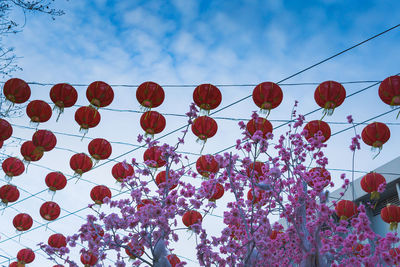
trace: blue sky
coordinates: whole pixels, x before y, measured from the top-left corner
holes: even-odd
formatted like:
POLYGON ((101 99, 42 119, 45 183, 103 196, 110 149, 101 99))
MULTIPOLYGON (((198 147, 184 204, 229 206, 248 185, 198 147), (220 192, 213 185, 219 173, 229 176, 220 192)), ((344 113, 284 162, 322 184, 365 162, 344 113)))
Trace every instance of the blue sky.
MULTIPOLYGON (((26 28, 17 35, 8 37, 7 42, 15 47, 22 70, 12 75, 29 81, 52 83, 64 82, 86 84, 100 79, 110 84, 139 84, 150 79, 160 84, 257 84, 264 81, 277 81, 399 23, 400 15, 395 1, 183 1, 56 1, 58 6, 67 13, 53 21, 48 17, 28 14, 26 28)), ((287 83, 302 82, 380 80, 399 72, 400 53, 399 46, 400 33, 398 29, 287 81, 287 83)), ((49 152, 38 163, 41 167, 32 164, 26 173, 16 179, 15 184, 34 193, 44 189, 45 166, 72 174, 67 162, 73 153, 62 149, 84 152, 90 140, 56 134, 61 149, 49 152)), ((136 144, 136 136, 141 132, 138 113, 116 112, 103 110, 101 124, 88 132, 88 138, 104 137, 109 140, 136 144)), ((347 100, 327 121, 346 122, 346 115, 353 114, 355 121, 363 121, 391 109, 379 100, 376 86, 347 100)), ((285 97, 280 107, 270 113, 269 120, 288 120, 295 99, 300 100, 299 112, 305 113, 317 108, 313 98, 315 86, 282 86, 285 97)), ((356 170, 369 171, 398 156, 397 148, 400 144, 398 126, 392 125, 392 137, 379 156, 373 160, 373 153, 365 144, 357 155, 356 170)), ((65 209, 61 216, 84 206, 91 201, 87 192, 93 185, 83 180, 75 184, 72 180, 64 191, 57 193, 55 201, 62 202, 65 209)), ((351 155, 348 149, 353 131, 347 131, 330 139, 327 153, 330 158, 329 168, 351 169, 351 155)), ((194 87, 166 87, 166 101, 157 111, 167 113, 183 114, 188 111, 194 87)), ((212 153, 233 145, 240 132, 236 121, 218 120, 219 128, 217 135, 207 142, 204 153, 212 153)), ((42 227, 18 238, 0 244, 0 255, 13 256, 22 246, 33 246, 52 232, 42 227)), ((115 86, 115 100, 109 108, 139 110, 134 88, 115 86)), ((73 118, 75 107, 65 111, 57 124, 54 118, 40 127, 68 134, 80 134, 73 118)), ((215 115, 222 117, 247 118, 257 109, 250 98, 215 115)), ((253 87, 221 87, 222 107, 251 94, 253 87)), ((117 188, 110 175, 111 162, 83 176, 87 180, 117 188)), ((68 234, 76 230, 65 225, 78 225, 83 221, 75 216, 67 216, 63 219, 49 225, 51 229, 68 234)), ((29 206, 26 201, 12 206, 19 211, 31 211, 34 218, 43 223, 36 211, 44 200, 30 197, 29 206)), ((184 236, 175 253, 194 259, 195 255, 191 249, 195 241, 184 236)), ((50 100, 48 94, 50 86, 32 85, 32 99, 50 100)), ((167 116, 167 133, 186 123, 184 118, 167 116)), ((199 153, 201 148, 190 133, 182 150, 199 153)), ((15 137, 29 139, 35 130, 14 127, 15 137)), ((114 144, 112 158, 131 150, 134 146, 114 144)), ((0 232, 9 236, 15 236, 11 223, 1 223, 0 232)), ((351 84, 344 86, 349 94, 367 86, 369 84, 351 84)), ((84 87, 76 87, 79 93, 78 105, 87 105, 84 87)), ((15 125, 30 127, 28 119, 24 117, 10 120, 15 125)), ((10 220, 18 211, 8 208, 2 217, 2 222, 10 220)), ((395 123, 395 113, 380 117, 378 121, 395 123)), ((141 158, 142 149, 119 159, 141 158)), ((38 255, 35 264, 47 266, 46 258, 38 255)), ((10 146, 6 152, 13 155, 19 155, 19 148, 10 146)), ((347 125, 331 125, 333 133, 345 128, 347 125)), ((212 232, 217 232, 211 219, 205 222, 212 232)), ((320 111, 305 119, 309 120, 322 118, 320 111)), ((171 144, 178 139, 173 135, 163 139, 171 144)), ((13 13, 18 21, 23 22, 20 11, 13 13)), ((45 192, 37 195, 49 200, 49 195, 45 192)), ((214 211, 216 215, 222 215, 222 208, 214 211)), ((335 181, 339 176, 340 172, 333 172, 335 181)), ((83 216, 88 212, 84 210, 77 215, 83 216)), ((21 193, 21 197, 27 197, 29 193, 21 193)), ((5 237, 1 234, 0 243, 5 237)), ((277 130, 276 136, 283 131, 277 130)), ((221 206, 229 200, 223 200, 221 206)), ((197 266, 189 262, 189 266, 197 266)), ((280 125, 273 121, 274 126, 280 125)))

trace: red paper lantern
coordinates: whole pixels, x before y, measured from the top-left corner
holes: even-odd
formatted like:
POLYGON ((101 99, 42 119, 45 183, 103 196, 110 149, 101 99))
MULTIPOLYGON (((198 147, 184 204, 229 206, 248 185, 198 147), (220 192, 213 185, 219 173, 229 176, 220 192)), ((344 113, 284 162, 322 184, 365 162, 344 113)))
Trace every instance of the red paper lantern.
POLYGON ((0 118, 0 141, 4 141, 11 137, 13 132, 13 129, 9 122, 5 120, 0 118))
POLYGON ((258 180, 259 182, 260 175, 261 177, 264 173, 262 169, 264 165, 264 163, 259 161, 254 162, 250 163, 248 167, 246 169, 246 173, 249 178, 255 178, 257 182, 258 180))
POLYGON ((143 130, 148 134, 152 135, 157 134, 163 131, 166 125, 166 121, 163 115, 155 111, 149 111, 144 113, 143 113, 140 119, 140 124, 143 130))
POLYGON ((100 107, 104 107, 109 105, 113 101, 114 95, 113 88, 112 90, 111 86, 104 82, 100 81, 98 81, 91 83, 88 87, 86 92, 86 96, 89 102, 93 105, 99 108, 100 107))
POLYGON ((43 155, 43 151, 39 150, 33 143, 32 141, 25 141, 21 146, 20 150, 22 157, 23 155, 24 160, 29 162, 33 161, 37 161, 41 159, 43 155))
POLYGON ((33 262, 35 258, 35 254, 31 249, 27 248, 20 250, 17 255, 18 262, 21 264, 27 264, 33 262))
POLYGON ((224 194, 224 189, 223 185, 219 183, 215 183, 212 187, 211 196, 209 199, 210 201, 214 201, 214 202, 218 199, 220 199, 224 194))
POLYGON ((28 104, 26 108, 26 112, 28 116, 31 120, 31 122, 38 123, 42 123, 47 121, 51 118, 52 112, 50 105, 45 102, 41 100, 33 100, 28 104))
POLYGON ((88 150, 90 155, 96 160, 101 160, 108 159, 112 152, 112 148, 110 143, 106 140, 102 138, 96 138, 91 141, 88 146, 88 150))
POLYGON ((0 140, 0 149, 1 149, 3 145, 3 141, 0 140))
POLYGON ((390 136, 390 131, 386 124, 378 122, 374 122, 366 126, 363 130, 361 136, 364 143, 374 148, 378 148, 381 149, 384 143, 385 143, 389 140, 390 136))
POLYGON ((371 199, 379 199, 379 194, 378 189, 381 184, 386 183, 386 182, 385 178, 381 174, 373 172, 370 172, 363 177, 360 182, 362 188, 365 192, 370 193, 371 193, 371 199))
POLYGON ((9 202, 10 203, 14 202, 18 200, 20 195, 19 191, 17 187, 13 185, 8 184, 6 185, 2 185, 4 186, 0 187, 0 198, 3 204, 4 203, 6 206, 9 202))
POLYGON ((24 172, 25 168, 23 162, 17 158, 13 157, 8 157, 10 158, 5 159, 2 164, 2 168, 7 177, 12 178, 12 177, 21 175, 24 172))
POLYGON ((67 181, 67 180, 65 176, 60 172, 51 172, 47 174, 45 180, 46 185, 48 186, 50 191, 54 191, 61 190, 66 187, 67 181))
POLYGON ((136 93, 136 97, 139 103, 144 107, 148 109, 154 108, 159 106, 163 103, 165 96, 164 91, 162 87, 156 83, 152 82, 143 82, 137 89, 136 93))
POLYGON ((25 231, 30 229, 31 228, 33 224, 33 220, 29 214, 24 213, 20 213, 14 217, 13 222, 14 227, 19 231, 25 231))
POLYGON ((391 106, 396 106, 400 105, 400 76, 396 75, 387 78, 382 81, 379 87, 379 96, 383 102, 391 106))
POLYGON ((181 262, 179 258, 174 254, 171 254, 167 255, 167 258, 171 266, 172 267, 176 267, 177 264, 181 262))
POLYGON ((270 236, 269 235, 270 239, 275 240, 278 236, 279 235, 283 233, 282 231, 272 230, 270 236))
POLYGON ((92 170, 91 169, 93 165, 91 158, 84 153, 80 153, 73 155, 70 160, 70 165, 71 169, 75 171, 75 175, 76 174, 80 176, 84 173, 90 170, 92 170))
POLYGON ((76 110, 75 115, 75 121, 80 125, 80 129, 86 130, 90 128, 96 127, 99 123, 101 118, 99 111, 94 108, 90 106, 84 106, 76 110))
POLYGON ((60 214, 61 210, 58 204, 54 202, 50 201, 43 203, 40 208, 40 214, 45 220, 52 221, 58 218, 60 214))
POLYGON ((152 168, 158 168, 163 167, 166 163, 162 156, 162 152, 159 146, 155 146, 148 148, 144 153, 143 157, 146 165, 152 168), (146 164, 146 161, 153 161, 151 162, 147 162, 146 164))
POLYGON ((260 109, 269 111, 279 106, 282 101, 283 97, 283 94, 281 89, 280 86, 272 82, 263 82, 256 86, 253 91, 252 96, 254 102, 260 109))
POLYGON ((190 211, 186 211, 183 216, 182 219, 184 225, 190 228, 193 224, 200 223, 202 222, 202 215, 198 212, 194 210, 188 210, 190 211))
POLYGON ((259 117, 255 119, 252 119, 247 123, 246 128, 250 135, 252 137, 257 130, 258 130, 262 132, 262 136, 265 140, 268 133, 272 133, 273 129, 273 127, 271 123, 266 119, 261 117, 259 117))
POLYGON ((397 230, 397 226, 400 221, 400 208, 397 206, 388 204, 388 205, 381 210, 381 217, 383 221, 390 224, 390 231, 397 230))
POLYGON ((398 246, 397 248, 393 248, 389 250, 389 253, 393 260, 394 260, 394 264, 398 264, 397 260, 396 259, 398 254, 399 256, 400 252, 400 248, 398 246))
POLYGON ((319 167, 315 167, 308 171, 309 176, 309 180, 307 183, 310 187, 314 188, 314 185, 319 182, 322 182, 322 188, 320 188, 321 190, 325 187, 330 184, 331 178, 330 173, 324 168, 319 167))
POLYGON ((341 220, 345 219, 346 220, 352 217, 356 214, 357 210, 357 208, 355 204, 352 201, 348 200, 340 200, 336 205, 335 210, 336 214, 340 217, 341 220))
POLYGON ((150 199, 143 199, 140 201, 142 202, 137 205, 137 209, 138 211, 143 207, 147 205, 155 205, 154 201, 150 199))
POLYGON ((110 200, 112 195, 110 189, 106 186, 102 185, 98 185, 98 186, 93 187, 90 193, 90 196, 91 198, 95 203, 96 204, 100 205, 104 203, 103 202, 104 198, 108 197, 110 200))
POLYGON ((9 203, 14 202, 18 200, 20 195, 18 188, 16 186, 8 184, 9 185, 4 185, 1 187, 0 188, 0 198, 2 202, 6 205, 9 203))
POLYGON ((17 103, 18 104, 26 102, 29 98, 31 94, 31 91, 29 85, 24 81, 20 79, 16 78, 10 78, 4 85, 3 89, 3 93, 6 98, 13 103, 17 103))
POLYGON ((308 122, 304 128, 306 131, 307 129, 307 133, 305 136, 306 139, 309 140, 314 137, 317 132, 320 131, 321 131, 325 139, 321 142, 323 143, 327 141, 330 138, 331 134, 331 130, 329 126, 326 122, 319 120, 314 120, 309 122, 308 122))
POLYGON ((329 115, 331 115, 336 107, 340 106, 344 101, 346 97, 346 92, 344 88, 340 83, 333 81, 325 81, 319 85, 316 89, 314 94, 314 98, 317 104, 324 109, 324 112, 329 115))
POLYGON ((56 145, 57 141, 56 137, 51 131, 47 130, 38 130, 33 134, 32 139, 33 144, 37 147, 38 150, 47 152, 53 150, 56 145))
POLYGON ((98 259, 95 255, 90 252, 83 252, 81 255, 80 259, 82 263, 83 265, 84 263, 84 267, 88 267, 93 266, 97 263, 98 259))
POLYGON ((49 237, 48 240, 48 245, 53 248, 57 248, 66 247, 67 243, 66 241, 66 237, 62 234, 58 233, 59 234, 54 234, 49 237))
MULTIPOLYGON (((103 236, 104 236, 104 231, 100 225, 96 224, 90 224, 88 227, 88 229, 85 229, 84 232, 88 231, 90 233, 93 240, 94 241, 100 241, 103 236)), ((81 238, 82 238, 86 235, 81 231, 81 235, 80 233, 81 238)), ((86 225, 85 227, 87 227, 86 225)))
POLYGON ((205 141, 209 138, 213 137, 216 133, 218 129, 218 126, 215 120, 207 116, 202 116, 195 119, 191 127, 192 131, 200 140, 204 140, 205 141))
POLYGON ((201 109, 208 111, 209 111, 218 107, 221 102, 222 98, 222 96, 220 90, 215 86, 211 84, 202 84, 198 86, 194 89, 193 96, 193 100, 196 105, 201 109))
POLYGON ((256 193, 254 198, 253 191, 254 190, 250 189, 247 194, 247 198, 248 200, 254 202, 252 203, 257 203, 261 201, 262 197, 262 192, 258 190, 255 190, 256 193))
POLYGON ((131 258, 129 259, 136 259, 137 257, 141 257, 144 253, 144 248, 143 246, 139 247, 137 246, 135 247, 131 242, 126 245, 129 247, 125 248, 125 250, 126 254, 131 258))
POLYGON ((78 94, 75 88, 69 84, 65 83, 60 83, 53 86, 50 91, 50 97, 55 106, 59 108, 61 112, 62 112, 64 108, 71 107, 76 103, 78 96, 78 94))
POLYGON ((133 176, 134 174, 134 169, 132 165, 125 163, 122 162, 115 164, 112 169, 112 174, 115 179, 119 182, 121 182, 126 178, 129 176, 133 176))
POLYGON ((24 265, 25 264, 21 264, 15 261, 15 262, 10 263, 9 267, 23 267, 24 265))
POLYGON ((200 156, 196 162, 196 168, 198 173, 203 176, 207 178, 211 175, 209 174, 213 174, 215 175, 219 170, 219 165, 217 161, 215 160, 214 156, 210 155, 202 155, 204 156, 200 156))
MULTIPOLYGON (((157 174, 155 181, 157 185, 160 188, 162 188, 166 185, 163 183, 166 183, 166 171, 161 171, 161 172, 157 174)), ((173 178, 172 179, 170 175, 168 177, 168 189, 171 190, 172 190, 178 186, 176 185, 178 185, 176 181, 173 182, 171 181, 173 178)))

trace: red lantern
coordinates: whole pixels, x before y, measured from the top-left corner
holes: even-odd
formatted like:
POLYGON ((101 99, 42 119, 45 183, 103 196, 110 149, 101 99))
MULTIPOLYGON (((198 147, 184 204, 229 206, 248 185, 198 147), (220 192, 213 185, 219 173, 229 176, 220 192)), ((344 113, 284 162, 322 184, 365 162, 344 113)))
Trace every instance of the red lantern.
POLYGON ((148 109, 154 108, 159 106, 163 103, 165 96, 164 91, 162 87, 156 83, 152 82, 143 82, 137 89, 136 93, 136 97, 139 103, 144 107, 148 109))
POLYGON ((17 158, 13 157, 9 157, 3 161, 2 166, 3 170, 7 177, 12 178, 12 177, 21 175, 24 172, 25 168, 23 162, 17 158))
POLYGON ((397 260, 395 259, 399 256, 396 255, 400 255, 400 249, 398 246, 397 248, 393 248, 389 250, 389 253, 393 260, 394 260, 394 264, 398 264, 397 260))
POLYGON ((58 218, 60 214, 61 210, 58 204, 54 202, 50 201, 43 203, 40 208, 40 214, 45 220, 52 221, 58 218))
POLYGON ((281 89, 280 86, 272 82, 263 82, 256 86, 253 91, 252 96, 254 103, 262 110, 266 110, 269 112, 270 110, 275 108, 279 106, 282 101, 283 97, 283 94, 281 89))
POLYGON ((91 158, 84 153, 80 153, 73 155, 70 160, 70 165, 71 169, 75 171, 75 175, 76 174, 80 176, 84 173, 90 170, 92 170, 91 169, 93 165, 91 158))
POLYGON ((144 248, 143 246, 139 247, 137 246, 135 247, 131 242, 127 245, 129 247, 125 248, 125 250, 126 254, 131 258, 129 259, 136 259, 137 257, 141 257, 144 253, 144 248))
POLYGON ((138 211, 143 207, 147 205, 155 205, 154 201, 153 201, 150 199, 143 199, 140 201, 142 202, 137 205, 137 209, 138 211))
POLYGON ((65 83, 60 83, 53 86, 50 91, 50 97, 52 101, 55 105, 62 112, 64 108, 71 107, 76 103, 78 96, 77 92, 75 88, 69 84, 65 83))
POLYGON ((24 265, 25 264, 21 264, 15 261, 15 262, 10 263, 9 267, 23 267, 24 265))
POLYGON ((0 140, 0 149, 1 149, 3 145, 3 141, 0 140))
POLYGON ((17 255, 18 262, 21 264, 27 264, 33 262, 35 258, 35 254, 31 249, 27 248, 20 250, 17 255))
POLYGON ((383 221, 390 224, 390 231, 397 230, 398 221, 399 223, 400 221, 400 208, 397 206, 388 204, 388 205, 381 210, 381 217, 383 221))
POLYGON ((67 243, 66 241, 66 237, 62 234, 58 233, 59 234, 54 234, 49 237, 48 240, 48 245, 53 248, 57 248, 66 247, 67 243))
POLYGON ((9 203, 14 202, 18 200, 20 195, 18 188, 16 186, 8 184, 9 185, 4 185, 1 187, 0 188, 0 198, 3 204, 4 203, 6 205, 9 203))
POLYGON ((5 120, 0 118, 0 141, 4 141, 11 137, 12 133, 13 133, 13 129, 9 122, 5 120))
MULTIPOLYGON (((104 231, 100 225, 96 224, 90 224, 88 228, 88 229, 83 230, 86 232, 87 230, 90 233, 93 240, 94 241, 100 241, 101 239, 104 235, 104 231)), ((83 238, 85 234, 82 233, 82 230, 80 235, 82 239, 83 238)), ((86 225, 85 228, 87 227, 86 225)))
POLYGON ((98 259, 95 255, 90 252, 83 252, 81 255, 80 259, 82 263, 83 265, 84 263, 84 267, 88 267, 93 266, 97 263, 98 259))
POLYGON ((361 136, 364 143, 374 148, 378 148, 381 149, 384 143, 385 143, 389 140, 390 136, 390 131, 386 124, 378 122, 374 122, 366 126, 363 130, 361 136))
POLYGON ((197 161, 196 162, 196 168, 198 173, 203 176, 207 178, 211 175, 209 174, 213 174, 215 175, 219 170, 219 165, 217 161, 215 160, 214 156, 210 155, 204 155, 200 157, 199 157, 197 161))
POLYGON ((215 120, 207 116, 202 116, 195 119, 191 127, 192 131, 200 140, 204 140, 205 141, 209 138, 213 137, 216 133, 218 128, 218 126, 215 120))
POLYGON ((90 196, 91 198, 95 203, 96 204, 100 205, 104 203, 103 202, 104 198, 108 197, 110 200, 112 195, 110 189, 106 186, 102 185, 98 185, 98 186, 93 187, 90 193, 90 196))
POLYGON ((177 264, 181 262, 179 258, 174 254, 171 254, 167 255, 167 258, 171 266, 172 267, 176 267, 177 264))
POLYGON ((385 179, 381 174, 373 172, 370 172, 363 177, 360 182, 362 188, 365 192, 370 193, 371 193, 371 199, 379 199, 379 194, 378 189, 381 184, 386 183, 385 179))
POLYGON ((86 130, 90 128, 96 127, 99 123, 101 118, 100 113, 94 108, 90 106, 84 106, 86 107, 81 107, 75 111, 75 120, 80 126, 80 130, 86 130))
POLYGON ((357 208, 355 204, 352 201, 348 200, 340 200, 336 205, 335 210, 336 214, 340 217, 340 220, 346 220, 352 217, 356 214, 357 208))
POLYGON ((56 137, 51 131, 47 130, 38 130, 33 134, 32 139, 33 144, 37 147, 38 150, 47 152, 53 150, 56 145, 57 141, 56 137))
POLYGON ((134 174, 134 169, 132 165, 125 163, 122 162, 115 164, 112 169, 112 174, 115 179, 119 182, 123 182, 123 180, 129 176, 133 176, 134 174))
POLYGON ((33 161, 37 161, 41 159, 43 155, 43 151, 39 150, 33 143, 32 141, 25 141, 21 146, 20 150, 22 157, 23 155, 24 160, 29 162, 33 161))
POLYGON ((24 231, 28 230, 32 227, 33 223, 33 221, 30 215, 25 213, 20 213, 14 217, 13 222, 14 227, 19 231, 24 231))
POLYGON ((103 107, 108 106, 112 102, 114 97, 114 93, 111 87, 111 86, 104 82, 100 81, 98 81, 91 83, 88 87, 86 93, 87 98, 91 104, 99 108, 99 107, 103 107))
POLYGON ((149 111, 144 113, 143 113, 140 120, 140 124, 142 128, 147 134, 152 135, 157 134, 163 131, 166 125, 166 121, 163 115, 155 111, 149 111))
POLYGON ((400 76, 396 75, 387 78, 382 81, 379 87, 379 96, 383 102, 391 106, 396 106, 400 105, 400 76))
POLYGON ((316 168, 313 168, 308 172, 309 176, 309 180, 307 183, 310 187, 314 188, 314 185, 319 182, 322 182, 322 187, 318 189, 322 189, 325 187, 330 184, 331 178, 330 173, 324 168, 318 167, 314 167, 316 168))
POLYGON ((202 215, 198 212, 194 210, 190 210, 185 212, 182 218, 184 225, 190 228, 193 224, 200 223, 202 222, 202 215))
POLYGON ((256 194, 255 198, 253 195, 253 193, 252 189, 250 189, 247 194, 247 198, 248 200, 253 202, 254 204, 260 202, 262 198, 262 192, 258 190, 255 190, 256 194))
POLYGON ((279 235, 283 233, 282 231, 272 230, 270 236, 269 235, 270 239, 275 240, 278 236, 279 235))
POLYGON ((28 116, 31 120, 31 122, 38 123, 42 123, 47 121, 51 118, 52 112, 50 105, 45 102, 41 100, 33 100, 28 104, 26 108, 26 112, 28 116))
POLYGON ((314 98, 316 102, 320 107, 324 108, 324 112, 329 115, 331 115, 336 107, 340 106, 344 101, 346 97, 346 92, 344 88, 340 83, 333 81, 325 81, 319 85, 316 89, 314 94, 314 98))
POLYGON ((259 182, 260 175, 261 177, 264 173, 262 169, 265 163, 257 161, 254 163, 255 162, 250 163, 248 167, 246 169, 246 173, 249 178, 255 178, 257 182, 258 180, 259 182))
POLYGON ((202 84, 198 86, 194 89, 193 96, 193 100, 197 106, 201 109, 208 111, 209 111, 218 107, 221 102, 222 98, 222 96, 220 90, 215 86, 211 84, 202 84))
POLYGON ((365 257, 359 253, 361 252, 361 251, 364 247, 365 246, 361 244, 357 244, 357 245, 352 247, 353 253, 356 256, 365 257))
POLYGON ((163 167, 166 163, 162 156, 162 152, 159 146, 155 146, 148 148, 144 153, 143 157, 146 165, 152 168, 156 168, 163 167), (146 161, 153 161, 151 162, 147 162, 146 164, 146 161))
MULTIPOLYGON (((166 185, 162 183, 166 183, 166 171, 161 171, 161 172, 157 174, 155 181, 157 185, 160 188, 162 188, 166 185)), ((172 179, 170 175, 168 177, 168 189, 171 190, 172 190, 178 186, 176 185, 178 185, 176 181, 173 182, 171 181, 173 178, 172 179)))
POLYGON ((259 118, 253 119, 251 120, 247 123, 246 128, 250 135, 251 136, 253 136, 256 131, 258 130, 262 132, 262 136, 265 140, 268 133, 272 133, 273 127, 271 123, 266 119, 261 117, 257 117, 259 118))
POLYGON ((224 189, 223 185, 219 183, 215 183, 212 188, 211 194, 212 194, 209 200, 215 202, 216 200, 221 198, 224 194, 224 189))
POLYGON ((88 148, 89 153, 96 161, 101 160, 108 159, 112 152, 112 148, 110 143, 106 140, 101 138, 97 138, 95 139, 94 139, 89 143, 88 148))
POLYGON ((309 142, 311 138, 313 138, 318 131, 321 131, 323 136, 324 136, 324 140, 321 142, 323 143, 327 141, 330 138, 331 134, 331 130, 329 126, 326 122, 319 120, 315 120, 308 122, 304 128, 306 131, 307 129, 307 135, 306 133, 305 137, 309 142))
POLYGON ((3 90, 4 95, 7 99, 13 103, 17 103, 18 104, 26 102, 29 98, 31 94, 31 91, 29 85, 24 81, 20 79, 16 78, 12 78, 7 81, 4 85, 3 90))
POLYGON ((62 190, 66 185, 67 184, 67 180, 65 176, 60 172, 50 172, 50 173, 46 175, 45 182, 47 186, 48 186, 50 191, 62 190))

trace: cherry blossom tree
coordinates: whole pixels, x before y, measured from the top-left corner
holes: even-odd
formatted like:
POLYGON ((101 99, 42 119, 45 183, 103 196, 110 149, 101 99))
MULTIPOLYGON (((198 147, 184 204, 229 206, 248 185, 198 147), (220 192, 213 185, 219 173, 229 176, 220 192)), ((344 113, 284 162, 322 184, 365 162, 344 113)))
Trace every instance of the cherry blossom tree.
MULTIPOLYGON (((249 131, 244 122, 238 123, 244 135, 237 140, 235 152, 206 156, 206 161, 210 166, 214 160, 218 163, 219 172, 204 170, 201 176, 185 163, 185 157, 177 152, 198 112, 193 104, 187 114, 189 119, 187 127, 175 146, 160 144, 152 138, 139 136, 138 141, 150 148, 155 147, 161 154, 141 163, 136 159, 132 159, 132 163, 125 162, 126 169, 131 163, 135 168, 134 175, 123 178, 121 188, 130 192, 129 196, 118 199, 105 197, 103 201, 113 212, 105 213, 91 205, 93 212, 75 235, 67 237, 68 247, 57 248, 41 243, 41 248, 58 263, 63 261, 71 266, 78 265, 67 257, 70 249, 79 241, 89 248, 81 250, 81 261, 89 266, 94 265, 102 266, 101 261, 111 255, 116 256, 116 266, 183 266, 186 262, 177 260, 170 250, 171 244, 179 242, 177 221, 182 220, 195 237, 198 264, 203 266, 390 266, 400 262, 400 256, 393 249, 399 238, 391 231, 384 238, 372 232, 366 211, 373 208, 373 203, 362 203, 351 212, 349 218, 335 213, 335 207, 342 200, 330 201, 328 188, 335 185, 327 178, 330 174, 325 170, 328 160, 324 153, 324 135, 320 131, 311 138, 304 128, 304 117, 296 113, 296 102, 286 134, 282 135, 274 143, 273 133, 257 129, 254 133, 249 131), (214 237, 202 226, 202 222, 216 206, 217 184, 221 184, 225 192, 232 199, 224 210, 222 232, 214 237), (165 171, 165 181, 158 184, 157 191, 153 186, 156 182, 156 166, 160 171, 162 166, 165 171), (180 178, 185 175, 204 180, 198 188, 180 178), (312 171, 315 166, 320 169, 312 171)), ((359 136, 356 132, 348 153, 354 153, 360 149, 359 136)), ((341 177, 343 192, 351 187, 350 180, 343 173, 341 177)), ((261 119, 256 112, 251 117, 256 121, 261 119)), ((379 189, 381 193, 385 189, 383 184, 379 189)), ((352 117, 347 118, 352 124, 352 117)))

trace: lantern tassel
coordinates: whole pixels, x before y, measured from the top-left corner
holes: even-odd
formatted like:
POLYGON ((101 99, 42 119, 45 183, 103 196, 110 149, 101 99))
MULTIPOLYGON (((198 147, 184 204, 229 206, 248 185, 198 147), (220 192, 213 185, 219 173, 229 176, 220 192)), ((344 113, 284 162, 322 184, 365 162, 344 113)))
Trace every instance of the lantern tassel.
POLYGON ((397 229, 397 224, 399 223, 395 222, 391 222, 390 225, 390 231, 398 230, 397 229))
POLYGON ((371 192, 370 200, 371 199, 372 200, 376 199, 377 201, 380 197, 380 196, 379 192, 375 191, 371 192))

